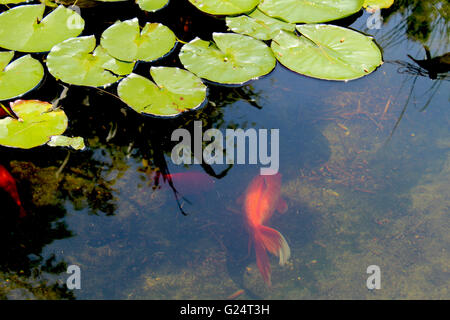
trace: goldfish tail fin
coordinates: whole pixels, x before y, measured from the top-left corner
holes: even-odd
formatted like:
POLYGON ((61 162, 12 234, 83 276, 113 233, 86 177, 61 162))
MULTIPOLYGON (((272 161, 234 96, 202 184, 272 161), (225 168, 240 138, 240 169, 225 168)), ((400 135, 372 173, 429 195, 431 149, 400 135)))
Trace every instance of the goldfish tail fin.
POLYGON ((288 260, 290 256, 290 249, 285 238, 277 231, 271 228, 261 225, 255 230, 254 237, 254 243, 257 261, 257 265, 266 283, 270 286, 271 284, 271 273, 270 262, 268 257, 267 252, 268 251, 275 255, 279 257, 279 261, 280 265, 284 265, 288 260))
POLYGON ((261 225, 259 228, 259 233, 260 231, 262 241, 266 249, 273 254, 279 257, 279 264, 284 265, 288 260, 290 256, 290 248, 285 238, 279 232, 274 229, 261 225))
POLYGON ((261 233, 255 233, 254 238, 254 245, 256 256, 256 260, 258 268, 266 284, 270 287, 271 285, 271 270, 269 258, 266 251, 262 238, 261 233))

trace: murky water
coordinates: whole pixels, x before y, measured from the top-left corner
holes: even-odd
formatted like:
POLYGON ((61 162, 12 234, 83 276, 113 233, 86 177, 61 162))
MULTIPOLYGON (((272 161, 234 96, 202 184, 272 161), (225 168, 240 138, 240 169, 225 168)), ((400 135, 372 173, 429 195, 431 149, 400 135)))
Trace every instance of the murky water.
MULTIPOLYGON (((383 12, 384 22, 379 29, 367 29, 368 13, 362 13, 345 21, 350 27, 372 35, 383 50, 384 64, 372 74, 361 79, 344 83, 322 81, 300 76, 279 65, 267 76, 242 87, 210 86, 209 103, 200 111, 172 120, 160 120, 137 115, 115 98, 97 90, 72 87, 62 104, 70 120, 69 135, 85 136, 88 147, 84 152, 42 147, 27 151, 1 149, 1 163, 10 168, 29 216, 20 222, 13 218, 16 207, 3 193, 1 219, 0 298, 160 299, 224 299, 242 288, 244 292, 237 299, 450 299, 450 218, 450 146, 449 81, 442 75, 436 79, 408 58, 425 59, 425 44, 434 57, 449 52, 448 17, 436 13, 439 1, 398 1, 394 7, 383 12), (170 159, 172 131, 177 128, 192 130, 194 120, 201 120, 204 128, 280 129, 280 171, 283 175, 282 194, 288 205, 286 214, 275 213, 269 224, 285 236, 291 249, 291 257, 287 265, 280 267, 272 256, 272 288, 266 286, 257 268, 254 250, 248 250, 248 235, 238 200, 261 168, 257 165, 207 166, 175 166, 170 159), (214 177, 214 185, 181 188, 177 203, 174 191, 161 180, 155 185, 154 172, 206 172, 214 177), (81 290, 66 290, 67 265, 78 265, 82 271, 81 290), (378 265, 381 271, 381 290, 368 290, 366 269, 369 265, 378 265)), ((214 31, 225 31, 223 21, 201 15, 183 4, 173 4, 162 13, 148 16, 166 24, 188 41, 194 34, 206 38, 214 31)), ((63 89, 49 78, 40 90, 30 93, 26 98, 51 101, 63 89)), ((134 16, 134 10, 113 11, 123 20, 134 16)), ((88 25, 88 34, 103 31, 105 25, 88 25)), ((170 55, 161 64, 171 63, 177 55, 170 55)), ((95 9, 84 9, 87 15, 98 13, 95 9)))

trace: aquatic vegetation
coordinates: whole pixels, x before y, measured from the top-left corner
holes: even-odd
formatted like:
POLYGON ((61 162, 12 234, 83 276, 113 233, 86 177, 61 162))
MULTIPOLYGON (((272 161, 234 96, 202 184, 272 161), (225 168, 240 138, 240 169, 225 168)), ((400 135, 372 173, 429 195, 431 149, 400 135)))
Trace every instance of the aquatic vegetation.
POLYGON ((81 137, 69 137, 61 135, 54 135, 56 136, 52 136, 49 142, 47 142, 47 145, 54 147, 70 147, 76 150, 83 150, 85 147, 84 139, 81 137))
POLYGON ((26 2, 30 0, 0 0, 0 4, 17 4, 22 2, 26 2))
POLYGON ((41 63, 37 60, 28 55, 23 56, 11 62, 14 56, 14 51, 5 52, 0 52, 0 100, 6 100, 18 97, 35 88, 41 81, 44 75, 44 69, 41 63))
POLYGON ((51 136, 63 134, 66 129, 68 124, 68 120, 66 114, 61 110, 52 110, 52 105, 46 102, 34 100, 19 100, 11 104, 11 109, 18 118, 8 117, 0 120, 0 145, 26 149, 32 148, 46 143, 50 140, 51 136))
POLYGON ((201 106, 206 98, 206 87, 201 80, 191 73, 182 69, 171 67, 151 67, 150 73, 155 83, 144 77, 133 73, 121 82, 118 87, 118 93, 120 98, 132 108, 139 113, 148 114, 159 116, 175 116, 185 111, 195 109, 201 106))
POLYGON ((215 15, 232 15, 249 12, 253 9, 259 4, 260 0, 229 0, 225 1, 221 0, 189 0, 193 5, 203 12, 215 15))
MULTIPOLYGON (((179 59, 185 68, 200 78, 219 84, 238 85, 260 78, 273 70, 277 59, 289 68, 302 74, 323 79, 338 80, 356 79, 370 73, 381 64, 381 53, 370 38, 351 30, 325 25, 313 27, 321 30, 311 31, 313 26, 292 24, 330 21, 345 17, 360 10, 363 6, 363 0, 328 1, 319 3, 302 1, 256 0, 235 1, 191 0, 192 4, 201 11, 213 15, 226 16, 227 27, 237 33, 212 33, 213 42, 197 38, 183 45, 179 53, 179 59), (304 67, 312 60, 312 70, 304 67), (338 39, 340 43, 336 48, 330 49, 338 39), (275 39, 270 46, 265 41, 275 39), (301 36, 296 36, 295 31, 301 32, 301 36), (359 38, 354 42, 349 40, 359 38)), ((131 75, 137 61, 154 62, 170 54, 176 47, 178 39, 171 29, 159 22, 147 22, 142 28, 137 17, 124 21, 117 21, 103 31, 98 46, 95 35, 78 37, 83 30, 85 22, 77 12, 61 5, 51 5, 54 9, 45 16, 46 4, 17 6, 0 14, 0 46, 9 50, 29 52, 49 52, 46 61, 48 70, 56 79, 72 85, 95 87, 106 87, 130 75, 119 87, 122 100, 138 112, 149 105, 147 96, 141 95, 132 97, 128 94, 130 83, 142 82, 140 87, 154 87, 148 82, 144 86, 142 76, 131 75), (16 25, 20 19, 21 28, 17 30, 16 25)), ((20 96, 37 86, 43 73, 38 64, 30 57, 22 57, 9 67, 4 68, 13 53, 2 53, 2 71, 0 79, 5 85, 0 90, 0 99, 5 100, 20 96), (19 66, 27 72, 5 72, 19 66)), ((148 113, 157 116, 176 116, 187 110, 197 109, 207 98, 202 94, 192 101, 183 98, 197 95, 195 87, 200 86, 195 79, 195 84, 183 84, 177 90, 185 89, 185 93, 178 92, 180 101, 170 106, 166 95, 161 95, 161 86, 157 96, 166 98, 156 100, 148 113)), ((139 0, 138 4, 142 10, 153 12, 166 7, 170 1, 164 0, 139 0)), ((178 77, 188 73, 178 72, 178 77)))
POLYGON ((272 17, 279 18, 287 22, 294 23, 317 23, 326 22, 339 19, 344 18, 359 11, 363 7, 364 0, 281 0, 263 0, 258 7, 264 13, 272 17))
POLYGON ((299 25, 296 27, 301 36, 298 36, 293 33, 281 32, 276 36, 272 42, 272 48, 277 59, 284 65, 290 69, 299 73, 318 78, 332 80, 349 80, 362 77, 374 71, 382 62, 381 52, 371 38, 362 34, 349 29, 336 26, 335 25, 299 25))
POLYGON ((0 14, 0 47, 10 50, 28 52, 48 52, 55 45, 69 38, 78 36, 84 30, 84 21, 78 13, 63 6, 59 6, 53 11, 43 18, 44 12, 46 7, 43 3, 39 5, 24 5, 15 7, 0 14), (20 22, 20 27, 16 26, 20 22))
POLYGON ((168 5, 169 1, 170 0, 137 0, 137 2, 139 6, 141 9, 146 11, 153 12, 161 9, 168 5))
POLYGON ((120 61, 109 55, 102 46, 96 46, 96 40, 94 35, 68 39, 53 47, 47 57, 47 66, 49 71, 55 78, 67 83, 83 86, 88 86, 99 87, 109 85, 117 81, 122 77, 131 73, 134 67, 134 62, 128 62, 120 61))
POLYGON ((258 9, 255 9, 251 14, 247 15, 242 15, 235 17, 226 17, 226 23, 229 29, 237 33, 248 35, 260 40, 270 40, 274 38, 279 32, 281 30, 293 32, 295 31, 295 25, 281 21, 277 19, 269 17, 263 13, 258 9))
POLYGON ((197 38, 182 47, 179 56, 180 60, 187 69, 201 78, 220 83, 229 84, 242 84, 267 74, 275 68, 276 61, 270 49, 266 44, 251 37, 238 34, 228 33, 213 33, 214 44, 204 40, 197 38))
POLYGON ((364 0, 364 2, 363 7, 368 9, 369 10, 372 8, 378 8, 380 9, 387 8, 391 7, 394 2, 394 0, 364 0))
POLYGON ((159 23, 147 23, 140 32, 139 20, 136 18, 127 21, 117 22, 103 32, 101 39, 101 44, 109 54, 119 60, 132 62, 140 60, 149 62, 157 60, 170 52, 176 43, 176 36, 169 28, 159 23))

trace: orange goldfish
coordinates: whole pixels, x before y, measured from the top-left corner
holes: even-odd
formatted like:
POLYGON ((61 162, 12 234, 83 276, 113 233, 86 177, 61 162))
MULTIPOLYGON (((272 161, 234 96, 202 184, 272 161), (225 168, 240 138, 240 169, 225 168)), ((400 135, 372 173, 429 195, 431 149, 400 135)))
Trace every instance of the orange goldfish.
POLYGON ((20 210, 20 215, 18 216, 22 218, 26 216, 26 214, 25 210, 22 206, 17 189, 17 188, 15 180, 7 170, 1 164, 0 167, 0 188, 4 189, 12 198, 16 203, 20 210))
POLYGON ((290 249, 287 242, 283 236, 277 231, 264 225, 270 218, 276 209, 279 213, 284 213, 287 209, 287 204, 281 197, 281 174, 278 173, 274 175, 259 175, 253 179, 246 191, 244 201, 244 211, 246 219, 246 224, 254 246, 256 255, 257 265, 264 280, 271 287, 271 270, 270 263, 267 251, 279 257, 279 261, 280 265, 284 265, 290 257, 290 249))

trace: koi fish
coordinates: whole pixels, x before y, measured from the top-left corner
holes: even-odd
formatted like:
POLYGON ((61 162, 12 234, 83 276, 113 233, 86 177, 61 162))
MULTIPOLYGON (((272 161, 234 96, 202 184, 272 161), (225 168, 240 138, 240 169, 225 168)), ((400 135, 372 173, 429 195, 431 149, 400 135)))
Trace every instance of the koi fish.
POLYGON ((15 180, 7 170, 1 164, 0 166, 0 188, 4 189, 11 197, 15 202, 19 208, 20 212, 19 217, 22 218, 26 216, 26 214, 25 210, 22 205, 17 189, 17 188, 15 180))
POLYGON ((253 179, 246 191, 243 205, 246 221, 246 225, 251 237, 255 249, 257 265, 262 276, 267 285, 271 287, 271 268, 267 251, 279 257, 279 264, 284 265, 290 257, 290 249, 285 238, 277 231, 264 225, 270 218, 276 210, 281 213, 287 212, 287 203, 281 197, 281 174, 277 173, 276 175, 265 176, 259 175, 253 179))

